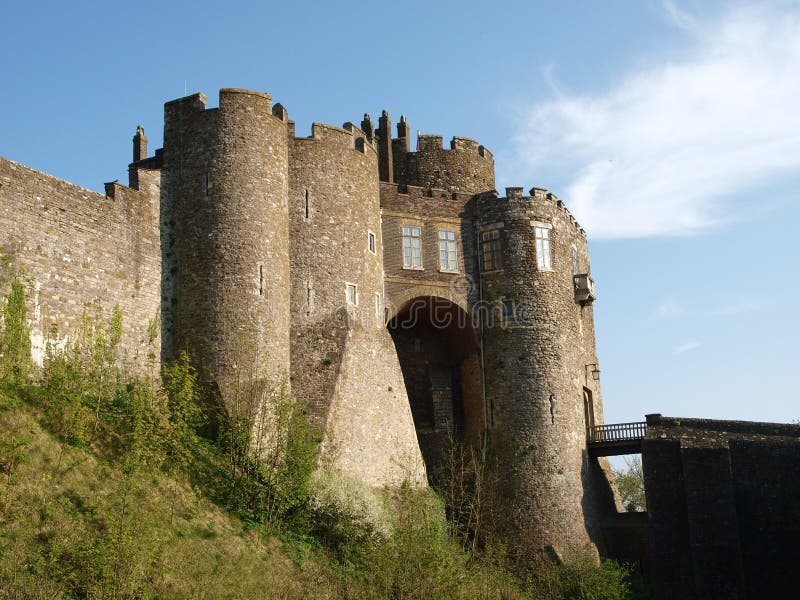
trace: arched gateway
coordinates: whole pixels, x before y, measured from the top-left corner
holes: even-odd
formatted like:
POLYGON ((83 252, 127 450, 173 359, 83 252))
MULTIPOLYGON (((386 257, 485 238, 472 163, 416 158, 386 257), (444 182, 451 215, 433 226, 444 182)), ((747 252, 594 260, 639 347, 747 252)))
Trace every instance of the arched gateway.
POLYGON ((450 300, 435 296, 418 296, 407 301, 391 315, 387 326, 395 345, 402 370, 418 440, 430 478, 435 479, 440 466, 441 452, 450 439, 459 440, 482 433, 485 423, 484 396, 479 337, 471 315, 460 306, 450 300))

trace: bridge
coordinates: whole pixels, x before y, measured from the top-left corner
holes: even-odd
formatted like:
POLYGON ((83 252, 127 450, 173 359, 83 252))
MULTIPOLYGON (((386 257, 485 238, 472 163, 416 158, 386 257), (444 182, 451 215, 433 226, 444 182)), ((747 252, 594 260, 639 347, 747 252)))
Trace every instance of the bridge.
POLYGON ((647 422, 633 422, 629 423, 594 425, 587 428, 587 449, 589 456, 596 457, 642 453, 642 442, 647 430, 647 422))

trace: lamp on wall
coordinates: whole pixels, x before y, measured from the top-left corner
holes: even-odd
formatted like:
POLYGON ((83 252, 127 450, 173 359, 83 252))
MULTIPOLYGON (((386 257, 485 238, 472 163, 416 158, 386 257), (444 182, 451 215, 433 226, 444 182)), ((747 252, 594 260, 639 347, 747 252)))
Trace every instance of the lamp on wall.
POLYGON ((597 363, 592 363, 585 366, 587 374, 587 381, 588 379, 588 373, 591 372, 592 379, 599 382, 600 376, 600 371, 597 363), (591 371, 588 370, 592 367, 591 371))

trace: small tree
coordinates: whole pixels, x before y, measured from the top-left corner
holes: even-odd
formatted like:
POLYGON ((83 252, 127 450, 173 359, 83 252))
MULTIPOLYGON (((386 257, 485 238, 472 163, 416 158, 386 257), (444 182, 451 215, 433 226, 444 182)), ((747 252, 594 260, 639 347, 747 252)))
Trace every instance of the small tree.
POLYGON ((641 459, 638 455, 625 459, 626 468, 618 470, 614 468, 614 473, 616 484, 626 511, 631 512, 642 512, 646 511, 646 503, 643 472, 641 459))
POLYGON ((497 495, 501 485, 500 474, 496 467, 496 457, 492 455, 487 435, 481 436, 470 440, 460 441, 454 431, 450 431, 442 453, 442 459, 434 474, 435 480, 433 486, 443 501, 451 524, 451 532, 459 543, 473 554, 486 545, 496 543, 499 524, 498 503, 499 499, 497 495))
POLYGON ((2 378, 16 384, 25 382, 32 370, 30 331, 27 321, 27 312, 24 287, 17 277, 12 282, 10 291, 4 309, 4 326, 0 348, 2 355, 2 378))

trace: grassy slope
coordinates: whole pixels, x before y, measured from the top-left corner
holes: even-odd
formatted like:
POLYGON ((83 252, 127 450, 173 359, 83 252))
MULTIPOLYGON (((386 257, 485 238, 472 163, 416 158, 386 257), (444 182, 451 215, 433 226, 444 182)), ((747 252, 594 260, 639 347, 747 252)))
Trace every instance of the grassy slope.
MULTIPOLYGON (((127 473, 119 457, 104 459, 100 447, 91 451, 64 443, 45 426, 54 416, 40 412, 39 404, 23 401, 20 393, 0 390, 0 598, 353 598, 564 598, 630 598, 618 569, 607 570, 585 561, 542 572, 539 582, 524 584, 504 567, 487 559, 468 561, 468 555, 442 531, 443 521, 424 498, 398 504, 396 533, 377 548, 346 541, 344 553, 322 546, 319 541, 270 536, 262 528, 249 526, 213 502, 182 475, 171 476, 156 468, 127 473)), ((196 463, 189 472, 201 478, 205 469, 196 463)))
MULTIPOLYGON (((337 597, 323 560, 304 560, 302 568, 289 557, 281 542, 249 529, 186 484, 159 473, 127 476, 115 462, 105 462, 86 450, 65 445, 41 426, 37 410, 4 392, 0 399, 0 597, 57 597, 61 595, 119 597, 134 595, 204 598, 268 597, 273 598, 337 597)), ((297 554, 297 546, 288 549, 297 554)))

